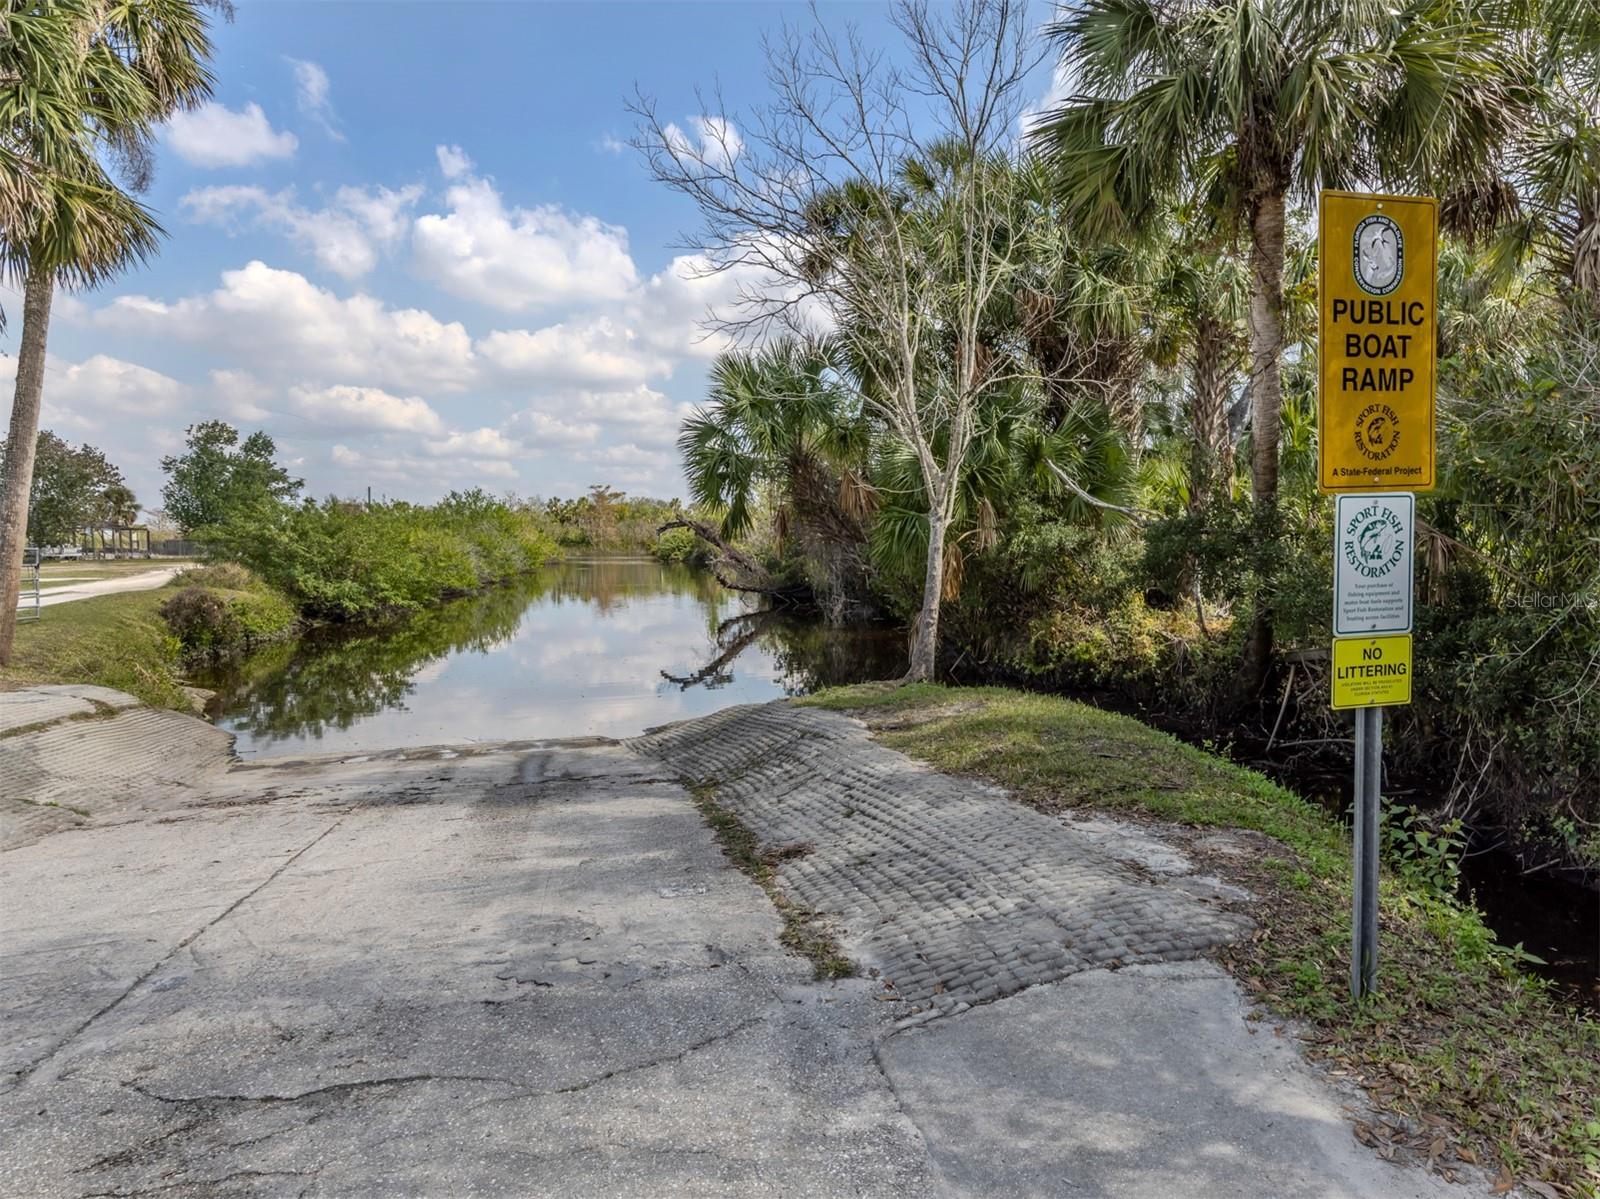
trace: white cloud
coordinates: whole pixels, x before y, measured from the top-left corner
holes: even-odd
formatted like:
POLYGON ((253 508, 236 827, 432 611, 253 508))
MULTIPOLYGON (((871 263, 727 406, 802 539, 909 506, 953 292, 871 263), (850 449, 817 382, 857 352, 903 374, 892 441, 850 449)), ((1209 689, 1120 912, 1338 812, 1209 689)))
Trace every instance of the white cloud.
POLYGON ((144 336, 185 339, 279 377, 418 389, 459 389, 472 381, 476 365, 469 335, 460 322, 443 322, 422 310, 390 308, 381 300, 360 293, 344 299, 297 274, 254 261, 239 269, 222 273, 222 285, 214 291, 169 303, 141 295, 123 296, 96 312, 93 321, 107 328, 144 336))
POLYGON ((404 235, 409 225, 409 210, 421 196, 423 189, 419 184, 395 190, 382 187, 370 189, 342 186, 335 195, 335 204, 353 216, 381 243, 387 246, 398 242, 404 235))
MULTIPOLYGON (((624 229, 550 204, 529 209, 508 208, 489 180, 462 174, 464 166, 453 174, 460 180, 446 192, 448 213, 419 216, 413 228, 413 250, 419 271, 453 294, 510 312, 558 304, 592 304, 625 299, 638 282, 624 229)), ((440 158, 443 166, 449 153, 441 147, 440 158)))
POLYGON ((753 282, 753 271, 742 267, 713 272, 703 255, 678 255, 666 268, 651 277, 642 290, 638 302, 638 321, 642 337, 656 350, 708 360, 731 345, 730 339, 716 328, 718 321, 738 318, 741 287, 753 282))
POLYGON ((179 156, 192 165, 207 168, 246 166, 261 160, 290 157, 297 148, 298 141, 291 132, 274 130, 260 106, 252 101, 237 113, 213 101, 191 111, 181 111, 173 115, 166 124, 166 141, 179 156))
POLYGON ((298 107, 301 113, 318 124, 334 140, 342 142, 347 140, 338 129, 330 98, 330 81, 325 69, 316 62, 287 58, 295 75, 298 107))
POLYGON ((568 323, 564 322, 534 330, 502 330, 492 332, 475 344, 480 355, 502 373, 525 381, 600 384, 629 384, 671 371, 668 357, 643 345, 641 338, 621 319, 603 316, 568 323))
MULTIPOLYGON (((129 485, 147 506, 154 506, 161 485, 160 458, 181 448, 181 429, 194 392, 188 385, 153 369, 100 353, 76 364, 53 354, 46 357, 40 426, 70 442, 95 444, 125 473, 129 485)), ((16 364, 15 355, 0 355, 0 386, 9 395, 16 364)))
POLYGON ((512 458, 520 456, 525 452, 522 445, 498 430, 486 427, 466 432, 452 432, 442 438, 425 442, 423 446, 424 451, 435 456, 448 456, 472 458, 512 458))
MULTIPOLYGON (((47 355, 40 424, 72 439, 119 439, 126 433, 129 414, 160 418, 176 412, 190 393, 186 385, 160 372, 101 353, 74 364, 53 355, 47 355)), ((15 357, 0 355, 0 369, 9 378, 14 377, 15 357)), ((100 444, 108 452, 116 450, 115 444, 100 444)))
POLYGON ((378 388, 343 385, 315 387, 303 385, 290 389, 289 400, 291 411, 315 425, 341 431, 443 435, 445 428, 443 420, 427 402, 417 397, 398 397, 378 388))
POLYGON ((568 448, 593 444, 601 435, 601 426, 593 422, 574 422, 539 411, 530 409, 516 414, 507 426, 528 449, 535 452, 553 448, 568 448))
POLYGON ((211 397, 208 406, 229 420, 244 422, 258 422, 270 416, 274 410, 267 405, 277 397, 273 389, 243 369, 218 369, 209 372, 211 397))
POLYGON ((700 163, 716 171, 726 170, 743 150, 743 141, 736 127, 724 117, 702 115, 689 118, 693 136, 674 123, 669 123, 663 131, 669 148, 688 165, 700 163))
POLYGON ((597 392, 583 391, 565 399, 566 411, 619 428, 620 434, 630 440, 658 446, 674 445, 683 419, 694 405, 673 402, 660 392, 642 384, 630 390, 597 392))
POLYGON ((405 232, 408 212, 423 193, 419 185, 400 189, 341 187, 330 204, 316 211, 297 205, 292 187, 273 194, 256 186, 229 185, 197 189, 183 196, 179 204, 197 221, 225 225, 243 219, 282 231, 313 256, 321 267, 348 279, 367 274, 376 264, 381 251, 395 245, 405 232))
POLYGON ((1076 71, 1059 62, 1053 67, 1050 85, 1043 96, 1024 107, 1019 115, 1018 122, 1021 134, 1025 137, 1046 117, 1064 105, 1078 90, 1078 77, 1076 71))
POLYGON ((403 452, 365 452, 340 443, 331 448, 328 461, 357 479, 374 479, 403 485, 408 496, 416 495, 419 484, 430 485, 437 491, 493 480, 513 482, 518 478, 515 466, 509 461, 492 457, 430 456, 403 452))
POLYGON ((474 163, 458 145, 438 145, 435 150, 440 171, 446 179, 454 179, 466 174, 472 170, 474 163))
POLYGON ((628 148, 626 143, 608 131, 602 135, 595 147, 607 153, 619 155, 623 154, 628 148))

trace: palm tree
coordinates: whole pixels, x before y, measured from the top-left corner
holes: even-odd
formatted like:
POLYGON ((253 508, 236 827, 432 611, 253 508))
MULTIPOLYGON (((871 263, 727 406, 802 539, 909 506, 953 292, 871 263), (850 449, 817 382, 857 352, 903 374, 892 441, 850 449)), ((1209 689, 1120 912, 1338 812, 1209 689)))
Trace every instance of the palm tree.
POLYGON ((730 351, 719 356, 712 369, 707 403, 684 421, 679 441, 693 502, 720 514, 720 536, 733 541, 750 533, 763 498, 775 498, 774 524, 780 551, 795 549, 817 601, 832 620, 867 602, 864 522, 876 505, 876 494, 864 478, 869 429, 849 391, 836 383, 846 369, 837 346, 785 337, 758 351, 730 351))
POLYGON ((0 508, 0 666, 10 662, 43 383, 49 316, 55 286, 93 287, 152 253, 161 230, 149 211, 117 186, 101 163, 109 158, 135 190, 148 183, 154 128, 176 109, 194 106, 210 95, 211 77, 204 63, 211 53, 203 0, 128 0, 113 6, 93 0, 54 0, 50 3, 9 4, 0 19, 0 275, 20 284, 23 295, 22 326, 0 508))
POLYGON ((1234 449, 1229 416, 1236 383, 1244 364, 1244 318, 1248 306, 1249 278, 1244 262, 1230 250, 1215 207, 1204 203, 1183 204, 1173 212, 1170 227, 1175 236, 1167 244, 1157 285, 1157 357, 1164 365, 1181 364, 1186 375, 1185 396, 1190 439, 1189 510, 1202 513, 1219 487, 1226 493, 1234 471, 1234 449))
POLYGON ((1549 0, 1529 41, 1540 81, 1538 115, 1512 156, 1508 180, 1482 179, 1446 197, 1441 216, 1448 225, 1471 240, 1487 226, 1500 233, 1494 260, 1496 283, 1510 283, 1525 264, 1537 260, 1556 278, 1557 290, 1569 304, 1600 305, 1600 100, 1600 10, 1589 0, 1549 0))
MULTIPOLYGON (((1092 227, 1115 232, 1145 227, 1159 214, 1161 203, 1221 159, 1236 217, 1248 228, 1250 251, 1249 369, 1253 493, 1266 535, 1273 529, 1278 489, 1285 223, 1290 195, 1309 200, 1319 187, 1398 186, 1432 188, 1481 177, 1526 119, 1532 92, 1520 79, 1521 58, 1508 34, 1520 6, 1464 0, 1414 0, 1397 8, 1383 0, 1221 0, 1211 3, 1146 0, 1086 0, 1052 28, 1065 70, 1081 90, 1037 128, 1036 138, 1057 160, 1067 180, 1068 206, 1092 227)), ((1258 684, 1265 676, 1271 651, 1271 617, 1265 597, 1259 597, 1246 653, 1246 680, 1258 684)))
POLYGON ((995 315, 997 343, 1020 333, 1035 365, 1044 394, 1043 424, 1054 427, 1082 402, 1102 407, 1126 436, 1130 449, 1138 451, 1143 421, 1137 384, 1143 368, 1140 337, 1158 261, 1142 244, 1082 237, 1060 205, 1056 174, 1045 160, 1032 155, 1017 167, 1020 178, 1017 225, 1012 231, 1020 268, 1011 293, 995 315))

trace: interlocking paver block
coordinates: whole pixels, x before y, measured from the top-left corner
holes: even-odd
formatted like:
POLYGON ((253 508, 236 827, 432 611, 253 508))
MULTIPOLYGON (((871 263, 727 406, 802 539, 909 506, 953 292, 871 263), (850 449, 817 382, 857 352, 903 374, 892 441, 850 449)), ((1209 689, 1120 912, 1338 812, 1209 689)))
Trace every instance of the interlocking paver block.
POLYGON ((912 1011, 948 1013, 1090 968, 1193 958, 1248 931, 1250 921, 1179 888, 1150 881, 1108 855, 1102 842, 1063 821, 1019 804, 994 787, 938 773, 871 740, 860 724, 842 715, 780 703, 732 708, 658 731, 628 743, 696 783, 715 785, 717 801, 739 817, 767 848, 803 843, 810 852, 779 865, 778 882, 795 901, 835 919, 844 948, 858 961, 880 969, 912 1011))

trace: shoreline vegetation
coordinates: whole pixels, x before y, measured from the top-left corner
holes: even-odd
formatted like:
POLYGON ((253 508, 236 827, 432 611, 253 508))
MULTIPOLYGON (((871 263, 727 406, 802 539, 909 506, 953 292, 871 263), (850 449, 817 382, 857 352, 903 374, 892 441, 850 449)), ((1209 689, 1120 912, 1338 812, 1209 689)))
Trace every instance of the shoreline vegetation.
POLYGON ((1179 827, 1187 838, 1182 848, 1208 870, 1258 897, 1243 908, 1260 925, 1255 937, 1222 953, 1220 961, 1267 1010, 1300 1022, 1305 1051, 1333 1072, 1362 1087, 1381 1118, 1357 1124, 1357 1137, 1387 1155, 1418 1160, 1449 1176, 1473 1165, 1538 1194, 1593 1194, 1600 1171, 1600 1027, 1593 1015, 1552 1001, 1549 985, 1518 970, 1519 950, 1498 945, 1479 913, 1409 863, 1391 856, 1383 865, 1380 900, 1382 928, 1378 994, 1359 1004, 1348 996, 1350 853, 1347 832, 1323 809, 1250 770, 1123 716, 1067 699, 994 687, 868 684, 825 691, 794 702, 842 711, 862 719, 882 743, 947 772, 978 777, 1007 788, 1016 799, 1050 813, 1089 807, 1133 819, 1149 816, 1179 827), (1209 849, 1205 830, 1244 829, 1271 839, 1248 857, 1209 849))
POLYGON ((435 505, 346 501, 262 501, 235 509, 224 521, 197 531, 207 547, 205 563, 191 565, 162 588, 90 598, 49 608, 45 620, 20 626, 13 663, 0 671, 0 688, 59 682, 91 682, 127 692, 154 706, 193 711, 196 699, 185 675, 196 668, 282 644, 319 625, 348 623, 381 628, 421 611, 510 582, 571 551, 647 554, 667 562, 696 562, 701 554, 692 537, 657 536, 656 528, 679 513, 678 505, 597 487, 575 500, 522 501, 493 497, 479 490, 452 493, 435 505))

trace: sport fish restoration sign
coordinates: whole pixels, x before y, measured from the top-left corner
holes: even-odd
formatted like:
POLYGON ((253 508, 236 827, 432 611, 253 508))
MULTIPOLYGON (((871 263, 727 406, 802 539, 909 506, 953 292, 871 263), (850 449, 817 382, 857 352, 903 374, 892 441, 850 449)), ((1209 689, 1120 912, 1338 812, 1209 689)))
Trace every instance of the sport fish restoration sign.
POLYGON ((1437 201, 1431 198, 1356 194, 1324 190, 1319 203, 1319 373, 1318 465, 1320 490, 1328 493, 1431 490, 1435 484, 1437 201))
POLYGON ((1415 496, 1409 493, 1340 495, 1335 498, 1333 630, 1336 637, 1411 633, 1413 622, 1415 496))

